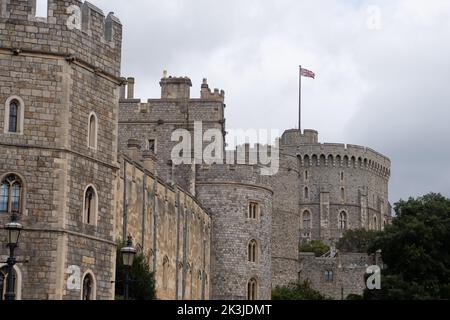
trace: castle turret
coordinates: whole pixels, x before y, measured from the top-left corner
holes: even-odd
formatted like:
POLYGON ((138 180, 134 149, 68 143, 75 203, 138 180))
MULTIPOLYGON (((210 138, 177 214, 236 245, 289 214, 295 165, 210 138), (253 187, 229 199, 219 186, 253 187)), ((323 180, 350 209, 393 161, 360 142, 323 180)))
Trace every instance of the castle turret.
POLYGON ((190 99, 190 87, 192 87, 192 81, 187 77, 173 77, 163 77, 160 82, 161 90, 161 99, 190 99))

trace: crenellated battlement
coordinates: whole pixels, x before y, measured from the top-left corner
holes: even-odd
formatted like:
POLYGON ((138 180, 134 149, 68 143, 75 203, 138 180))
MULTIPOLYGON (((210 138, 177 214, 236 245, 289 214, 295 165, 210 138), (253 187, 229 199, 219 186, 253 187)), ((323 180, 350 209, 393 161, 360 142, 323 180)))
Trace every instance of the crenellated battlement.
POLYGON ((102 10, 90 3, 73 0, 60 1, 56 0, 48 0, 47 15, 43 17, 36 16, 36 0, 0 0, 0 29, 5 29, 9 31, 0 35, 0 48, 4 50, 18 50, 23 53, 44 54, 53 54, 73 57, 79 61, 84 61, 100 70, 118 77, 120 73, 121 50, 122 40, 122 26, 120 21, 112 12, 105 16, 102 10))
POLYGON ((219 91, 216 87, 212 93, 211 89, 210 89, 206 78, 204 78, 201 87, 201 99, 210 100, 217 100, 223 102, 224 102, 225 97, 225 93, 223 89, 219 91))

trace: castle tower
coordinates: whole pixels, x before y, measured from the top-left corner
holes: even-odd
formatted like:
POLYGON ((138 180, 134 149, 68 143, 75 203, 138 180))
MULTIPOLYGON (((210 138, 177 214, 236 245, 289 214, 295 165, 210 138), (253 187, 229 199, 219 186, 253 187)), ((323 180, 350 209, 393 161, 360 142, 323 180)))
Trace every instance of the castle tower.
POLYGON ((313 240, 320 240, 329 245, 334 245, 346 230, 362 228, 380 230, 389 222, 391 218, 388 200, 388 185, 390 174, 390 160, 372 149, 360 146, 318 142, 318 132, 313 130, 287 130, 280 139, 280 171, 274 178, 274 210, 272 232, 273 285, 283 285, 296 280, 300 269, 298 262, 298 247, 301 243, 313 240))
MULTIPOLYGON (((115 260, 116 248, 114 232, 114 197, 116 177, 119 168, 117 163, 118 111, 122 33, 121 22, 111 13, 107 15, 90 3, 73 0, 60 1, 48 0, 47 17, 36 17, 36 1, 22 0, 1 0, 0 5, 0 75, 3 79, 0 99, 0 174, 3 197, 0 204, 0 229, 8 219, 11 211, 18 211, 19 220, 25 228, 16 253, 19 262, 16 266, 16 294, 19 299, 109 299, 114 298, 115 260)), ((0 248, 0 261, 5 261, 6 248, 0 248)))
MULTIPOLYGON (((195 127, 196 122, 202 124, 197 128, 200 133, 200 140, 207 129, 215 129, 225 135, 224 100, 224 92, 216 89, 212 93, 209 88, 206 79, 203 81, 200 98, 192 98, 190 92, 192 84, 190 79, 186 77, 169 77, 165 74, 160 82, 161 90, 161 97, 157 99, 149 99, 144 103, 129 94, 126 98, 124 94, 127 90, 123 88, 120 102, 119 129, 119 150, 126 150, 127 140, 136 139, 140 141, 143 150, 150 149, 156 154, 158 176, 167 181, 176 184, 195 195, 195 163, 175 166, 172 162, 171 154, 174 147, 178 142, 171 139, 172 134, 177 130, 186 130, 192 138, 192 149, 194 149, 195 127)), ((128 88, 134 85, 134 78, 132 82, 128 81, 128 88)), ((193 158, 194 154, 187 154, 186 158, 193 158)))
MULTIPOLYGON (((218 300, 268 300, 271 296, 271 233, 273 193, 270 177, 260 175, 260 169, 257 165, 240 164, 236 165, 221 165, 201 166, 197 169, 196 186, 197 196, 199 200, 210 213, 213 221, 211 257, 211 298, 218 300)), ((249 159, 248 153, 252 151, 247 150, 246 159, 249 159)))

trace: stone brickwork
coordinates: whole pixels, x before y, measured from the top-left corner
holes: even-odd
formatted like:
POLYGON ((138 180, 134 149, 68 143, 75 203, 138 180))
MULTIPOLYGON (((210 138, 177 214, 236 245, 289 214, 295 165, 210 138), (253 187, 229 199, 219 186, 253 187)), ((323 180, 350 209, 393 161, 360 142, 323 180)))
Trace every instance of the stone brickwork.
POLYGON ((374 256, 368 256, 362 253, 339 253, 334 257, 315 257, 313 253, 299 253, 299 282, 308 281, 313 289, 320 291, 325 297, 338 300, 347 298, 351 294, 361 295, 365 288, 365 282, 364 278, 368 266, 380 263, 379 261, 376 261, 374 256))
POLYGON ((134 140, 135 144, 130 146, 124 155, 120 157, 121 167, 120 176, 117 183, 116 202, 116 239, 123 239, 124 234, 131 235, 134 240, 134 244, 148 259, 150 265, 155 274, 157 299, 163 299, 204 300, 209 299, 210 273, 211 218, 194 197, 179 187, 165 183, 155 173, 155 155, 141 150, 134 140), (127 203, 124 209, 124 199, 127 203))
MULTIPOLYGON (((111 14, 106 17, 99 9, 79 1, 49 1, 48 18, 35 18, 34 1, 22 0, 2 0, 1 4, 0 27, 0 106, 0 176, 2 180, 10 173, 20 177, 23 189, 19 220, 25 227, 16 254, 20 263, 17 271, 22 299, 81 299, 82 276, 91 271, 94 284, 92 299, 112 299, 115 290, 111 284, 115 277, 114 265, 115 257, 114 218, 114 187, 115 175, 119 168, 117 163, 118 103, 120 87, 121 33, 122 27, 119 21, 111 14), (97 189, 97 213, 90 225, 83 220, 83 207, 84 191, 89 184, 97 189), (9 132, 7 114, 11 99, 21 102, 17 132, 9 132), (83 11, 83 30, 69 29, 66 23, 71 15, 67 9, 71 4, 83 11), (95 113, 98 120, 96 149, 88 148, 88 133, 89 113, 95 113), (79 271, 79 279, 72 287, 67 286, 74 269, 79 271)), ((10 219, 8 212, 0 213, 0 226, 10 219)), ((3 245, 0 250, 1 260, 5 260, 6 250, 3 245)))
POLYGON ((274 285, 283 285, 296 281, 300 266, 297 261, 299 244, 305 241, 320 240, 333 246, 346 230, 360 228, 381 230, 391 219, 391 211, 388 199, 388 184, 390 173, 390 163, 389 159, 373 150, 362 146, 326 143, 322 144, 318 142, 318 133, 313 130, 287 130, 280 139, 280 171, 274 178, 274 207, 272 235, 274 285), (305 219, 305 212, 309 213, 310 219, 305 219), (344 223, 341 218, 341 213, 345 214, 344 223))

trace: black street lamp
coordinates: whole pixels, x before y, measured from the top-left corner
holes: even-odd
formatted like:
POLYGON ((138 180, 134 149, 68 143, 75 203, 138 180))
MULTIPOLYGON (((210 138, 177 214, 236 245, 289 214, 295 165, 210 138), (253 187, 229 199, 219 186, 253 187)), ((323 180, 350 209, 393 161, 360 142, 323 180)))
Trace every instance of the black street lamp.
POLYGON ((125 278, 124 295, 124 299, 127 300, 129 299, 129 281, 130 283, 129 274, 130 270, 133 263, 134 258, 136 254, 136 250, 133 246, 132 241, 132 237, 128 235, 128 240, 126 246, 121 249, 121 251, 123 258, 123 263, 125 267, 125 278))
POLYGON ((16 262, 14 255, 14 251, 17 246, 21 230, 23 228, 21 224, 17 222, 17 213, 13 212, 11 216, 11 221, 4 226, 7 232, 8 239, 8 245, 10 252, 9 256, 7 260, 8 271, 7 284, 7 289, 5 295, 5 300, 15 300, 14 285, 14 279, 13 274, 14 270, 13 268, 16 262))

